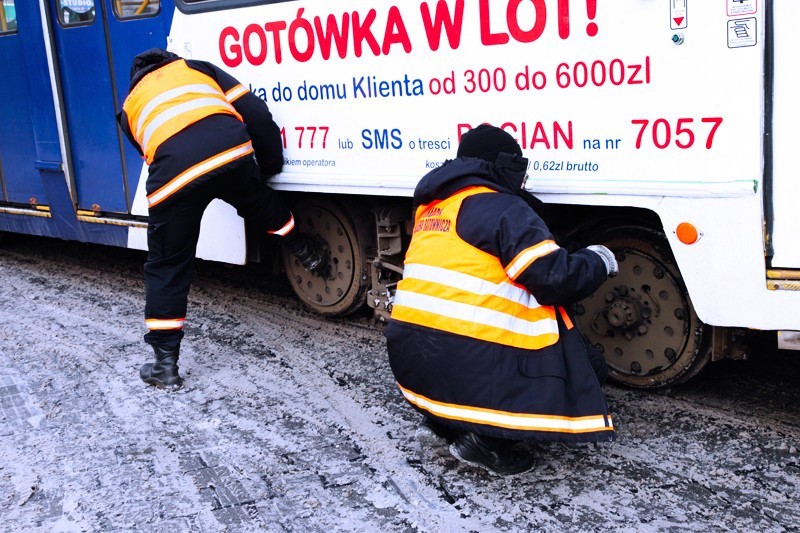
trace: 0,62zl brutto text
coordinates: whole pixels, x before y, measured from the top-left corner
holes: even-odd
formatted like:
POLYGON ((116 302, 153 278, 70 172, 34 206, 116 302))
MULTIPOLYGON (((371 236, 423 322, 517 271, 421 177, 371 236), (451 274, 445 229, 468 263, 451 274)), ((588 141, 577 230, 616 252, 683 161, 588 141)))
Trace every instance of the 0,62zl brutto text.
POLYGON ((535 172, 596 172, 600 169, 598 164, 590 161, 576 162, 572 161, 554 160, 532 160, 530 169, 535 172))

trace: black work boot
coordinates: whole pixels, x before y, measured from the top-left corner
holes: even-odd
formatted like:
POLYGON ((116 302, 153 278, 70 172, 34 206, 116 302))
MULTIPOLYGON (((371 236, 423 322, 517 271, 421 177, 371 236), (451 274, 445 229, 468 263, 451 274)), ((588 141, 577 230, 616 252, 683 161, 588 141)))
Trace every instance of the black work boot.
POLYGON ((492 473, 503 476, 521 474, 534 468, 535 460, 532 455, 517 452, 511 449, 513 442, 481 436, 469 432, 461 435, 452 443, 449 449, 452 455, 461 461, 476 466, 481 467, 492 473))
POLYGON ((324 258, 321 251, 322 247, 319 238, 298 232, 293 232, 283 238, 282 245, 297 258, 305 269, 309 271, 319 270, 324 267, 324 258))
POLYGON ((156 363, 146 363, 140 369, 140 377, 145 383, 170 391, 175 391, 180 389, 183 385, 183 381, 179 374, 178 360, 179 356, 179 348, 166 348, 153 345, 156 363))

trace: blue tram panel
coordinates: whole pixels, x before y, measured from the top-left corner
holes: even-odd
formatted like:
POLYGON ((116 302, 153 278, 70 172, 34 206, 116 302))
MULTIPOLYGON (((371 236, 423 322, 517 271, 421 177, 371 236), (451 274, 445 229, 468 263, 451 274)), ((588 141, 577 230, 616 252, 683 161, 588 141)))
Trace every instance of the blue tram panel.
MULTIPOLYGON (((33 112, 39 106, 47 107, 52 98, 49 93, 42 103, 37 99, 41 88, 30 83, 27 76, 30 59, 35 58, 34 63, 46 65, 41 23, 38 17, 38 7, 32 1, 15 6, 3 6, 3 16, 0 20, 0 67, 4 73, 0 77, 0 172, 0 199, 6 203, 27 205, 46 203, 44 190, 36 166, 39 157, 36 144, 37 135, 34 129, 33 112)), ((30 80, 37 84, 42 80, 30 80)), ((51 115, 54 108, 49 105, 51 115)))
POLYGON ((81 218, 82 214, 117 217, 129 216, 144 162, 122 136, 115 118, 128 91, 130 66, 135 55, 149 48, 165 46, 174 10, 174 0, 151 0, 147 2, 124 0, 46 0, 43 4, 36 2, 6 0, 0 3, 0 64, 4 74, 0 76, 0 133, 0 231, 20 232, 125 246, 126 227, 88 223, 81 218), (52 43, 53 61, 60 79, 52 80, 46 45, 49 39, 52 43), (46 36, 43 31, 42 18, 52 34, 46 36))
POLYGON ((52 0, 57 9, 58 23, 54 27, 62 87, 64 111, 66 115, 78 209, 109 213, 129 213, 142 162, 122 137, 114 119, 128 88, 129 80, 128 73, 133 57, 143 50, 156 46, 165 47, 168 24, 164 25, 165 12, 172 13, 170 2, 151 2, 139 16, 132 3, 95 0, 52 0))

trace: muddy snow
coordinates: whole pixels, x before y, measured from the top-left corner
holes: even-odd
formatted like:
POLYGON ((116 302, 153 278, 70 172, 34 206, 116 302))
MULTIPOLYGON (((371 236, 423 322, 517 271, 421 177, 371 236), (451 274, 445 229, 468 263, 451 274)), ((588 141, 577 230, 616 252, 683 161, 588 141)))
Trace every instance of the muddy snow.
POLYGON ((0 530, 9 531, 577 531, 799 531, 800 515, 800 353, 778 351, 764 341, 748 361, 713 363, 690 384, 654 394, 607 385, 606 393, 620 431, 617 442, 599 445, 530 444, 539 461, 533 473, 502 479, 453 460, 445 443, 421 443, 414 435, 420 418, 401 399, 388 366, 382 327, 364 314, 344 319, 324 319, 304 309, 283 280, 256 267, 234 267, 198 261, 180 363, 187 387, 172 395, 142 384, 137 369, 151 354, 144 342, 142 252, 29 237, 9 237, 0 249, 0 530))

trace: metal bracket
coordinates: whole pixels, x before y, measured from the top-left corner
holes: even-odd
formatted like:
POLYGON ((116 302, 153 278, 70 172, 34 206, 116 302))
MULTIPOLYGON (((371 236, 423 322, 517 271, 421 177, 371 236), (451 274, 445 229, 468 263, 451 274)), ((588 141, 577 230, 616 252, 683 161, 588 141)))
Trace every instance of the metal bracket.
POLYGON ((374 316, 380 321, 385 322, 389 320, 397 283, 402 279, 403 269, 403 225, 409 218, 409 212, 407 208, 398 206, 392 206, 376 212, 377 242, 377 256, 371 265, 371 289, 367 294, 367 303, 374 311, 374 316))

